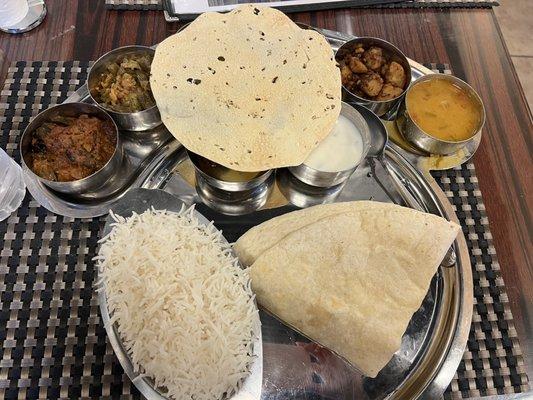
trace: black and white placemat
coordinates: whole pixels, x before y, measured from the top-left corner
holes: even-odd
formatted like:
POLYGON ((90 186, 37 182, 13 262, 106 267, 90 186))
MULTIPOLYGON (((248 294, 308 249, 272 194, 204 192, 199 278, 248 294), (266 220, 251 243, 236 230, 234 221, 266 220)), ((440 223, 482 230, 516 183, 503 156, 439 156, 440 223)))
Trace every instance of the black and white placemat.
MULTIPOLYGON (((100 321, 96 297, 92 286, 95 275, 92 259, 97 250, 98 233, 103 225, 102 219, 75 219, 58 216, 40 207, 28 194, 20 208, 0 224, 0 398, 16 399, 97 398, 139 398, 138 393, 122 370, 107 340, 105 331, 100 321)), ((433 174, 456 209, 468 243, 473 271, 475 301, 472 326, 467 348, 458 370, 445 395, 446 400, 528 391, 528 381, 507 296, 505 290, 473 164, 469 163, 459 168, 433 174)), ((18 161, 18 138, 31 117, 52 104, 61 102, 87 78, 88 62, 19 62, 10 67, 5 86, 0 94, 0 119, 1 127, 0 146, 18 161)), ((442 72, 447 66, 435 64, 442 72)))
MULTIPOLYGON (((398 2, 380 5, 362 6, 364 8, 455 8, 488 8, 499 5, 498 1, 494 0, 406 0, 398 2)), ((106 8, 116 10, 163 10, 163 0, 105 0, 106 8)))

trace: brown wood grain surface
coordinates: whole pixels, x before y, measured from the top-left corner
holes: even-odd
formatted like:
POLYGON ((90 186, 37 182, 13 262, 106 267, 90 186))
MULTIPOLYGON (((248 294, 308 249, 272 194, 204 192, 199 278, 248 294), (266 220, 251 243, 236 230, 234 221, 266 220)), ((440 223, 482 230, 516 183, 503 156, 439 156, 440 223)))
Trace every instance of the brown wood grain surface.
MULTIPOLYGON (((295 20, 321 27, 361 35, 377 36, 393 42, 411 58, 423 63, 438 62, 450 64, 454 74, 470 83, 480 94, 486 107, 487 117, 483 140, 474 160, 498 256, 530 377, 533 373, 533 256, 531 211, 533 182, 532 153, 533 124, 531 114, 504 44, 492 10, 484 9, 353 9, 293 14, 295 20)), ((176 31, 181 25, 165 23, 162 11, 109 11, 104 8, 104 1, 70 0, 47 1, 48 14, 43 24, 31 32, 18 36, 0 33, 1 82, 3 82, 9 63, 20 60, 92 60, 115 47, 130 44, 153 45, 176 31)))

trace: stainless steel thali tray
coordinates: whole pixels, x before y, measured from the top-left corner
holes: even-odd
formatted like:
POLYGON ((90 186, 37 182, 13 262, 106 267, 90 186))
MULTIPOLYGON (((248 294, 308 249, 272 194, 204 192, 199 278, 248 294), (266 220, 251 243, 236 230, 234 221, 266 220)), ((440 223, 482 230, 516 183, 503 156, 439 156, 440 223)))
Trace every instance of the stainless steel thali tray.
MULTIPOLYGON (((440 396, 452 379, 463 354, 470 327, 473 300, 471 268, 467 246, 463 235, 459 235, 455 243, 457 262, 454 268, 440 268, 420 309, 415 313, 403 338, 401 348, 385 368, 373 379, 362 376, 345 365, 341 360, 327 352, 315 349, 305 338, 266 314, 261 313, 263 345, 263 376, 262 399, 434 399, 440 396)), ((59 195, 26 175, 26 185, 35 199, 46 208, 58 214, 74 217, 92 217, 106 214, 132 188, 161 189, 177 197, 186 204, 196 204, 197 210, 224 232, 228 241, 233 242, 251 227, 273 217, 295 209, 286 199, 301 206, 330 201, 369 200, 401 203, 401 195, 389 184, 390 199, 380 187, 367 165, 360 167, 339 192, 326 193, 321 197, 313 193, 303 193, 285 170, 277 170, 276 185, 266 205, 261 210, 243 215, 231 216, 217 212, 202 203, 194 185, 194 172, 185 150, 162 125, 152 131, 123 134, 125 157, 117 178, 100 191, 76 198, 59 195)), ((393 170, 426 211, 456 220, 452 207, 429 174, 429 169, 438 169, 439 165, 423 154, 410 151, 409 147, 392 143, 386 150, 386 156, 393 170)), ((353 37, 336 32, 321 30, 334 49, 353 37)), ((441 160, 440 166, 446 167, 466 161, 475 150, 476 146, 453 158, 441 160)), ((86 85, 84 85, 66 101, 89 101, 86 85)), ((416 62, 410 61, 414 79, 432 72, 416 62)), ((387 182, 387 178, 379 166, 376 172, 382 182, 387 182)))

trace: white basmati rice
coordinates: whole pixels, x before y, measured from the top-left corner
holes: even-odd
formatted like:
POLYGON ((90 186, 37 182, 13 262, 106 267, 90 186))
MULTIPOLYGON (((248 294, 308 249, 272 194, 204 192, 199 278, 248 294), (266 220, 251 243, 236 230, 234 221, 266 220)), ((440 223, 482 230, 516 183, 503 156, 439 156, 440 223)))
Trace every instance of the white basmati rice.
POLYGON ((112 321, 117 323, 120 336, 137 372, 144 374, 154 380, 156 386, 167 396, 175 399, 218 400, 235 393, 247 375, 252 361, 252 329, 254 321, 258 318, 247 270, 241 269, 231 251, 230 246, 224 243, 221 234, 211 225, 200 225, 192 208, 177 213, 152 210, 126 218, 114 216, 116 221, 111 233, 102 239, 99 254, 96 258, 101 280, 98 285, 104 288, 112 321))

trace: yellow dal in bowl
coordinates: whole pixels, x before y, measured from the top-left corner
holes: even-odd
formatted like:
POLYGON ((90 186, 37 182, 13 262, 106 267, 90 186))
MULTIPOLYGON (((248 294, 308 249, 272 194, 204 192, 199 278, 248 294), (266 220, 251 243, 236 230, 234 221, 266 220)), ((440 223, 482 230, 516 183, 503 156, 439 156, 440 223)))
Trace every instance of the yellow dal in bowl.
POLYGON ((424 81, 416 84, 408 91, 406 99, 406 107, 411 118, 424 132, 438 139, 456 142, 466 140, 475 135, 480 126, 482 117, 481 105, 469 91, 445 79, 441 79, 437 78, 424 81))

